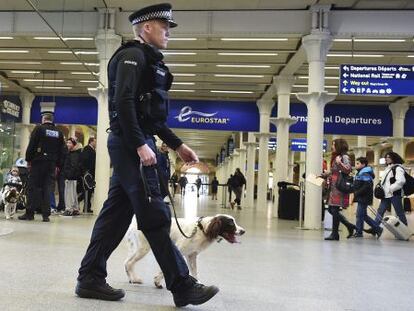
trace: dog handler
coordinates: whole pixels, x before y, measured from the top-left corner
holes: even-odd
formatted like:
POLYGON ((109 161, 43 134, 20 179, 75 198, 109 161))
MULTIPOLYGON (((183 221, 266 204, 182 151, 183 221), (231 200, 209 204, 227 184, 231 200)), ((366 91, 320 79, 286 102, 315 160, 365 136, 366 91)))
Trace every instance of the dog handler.
POLYGON ((125 293, 122 289, 114 289, 106 283, 106 261, 123 238, 135 213, 137 218, 138 226, 148 240, 157 261, 165 277, 167 289, 172 292, 175 305, 179 307, 189 304, 201 304, 212 298, 219 290, 216 286, 204 286, 191 277, 184 259, 169 237, 171 214, 167 206, 162 200, 155 169, 156 160, 154 134, 158 135, 171 149, 175 150, 184 162, 197 162, 198 158, 194 151, 184 144, 166 125, 167 111, 167 94, 172 82, 172 76, 162 60, 163 56, 158 49, 163 49, 167 47, 170 27, 178 26, 172 19, 171 4, 165 3, 146 7, 133 13, 129 18, 133 26, 135 39, 122 45, 111 58, 108 65, 110 132, 107 143, 113 170, 108 197, 103 206, 94 226, 90 243, 79 270, 78 282, 75 291, 77 295, 83 298, 93 298, 105 300, 118 300, 124 297, 125 293), (157 203, 149 206, 145 194, 143 180, 140 174, 140 162, 145 166, 143 170, 152 196, 152 201, 157 203))

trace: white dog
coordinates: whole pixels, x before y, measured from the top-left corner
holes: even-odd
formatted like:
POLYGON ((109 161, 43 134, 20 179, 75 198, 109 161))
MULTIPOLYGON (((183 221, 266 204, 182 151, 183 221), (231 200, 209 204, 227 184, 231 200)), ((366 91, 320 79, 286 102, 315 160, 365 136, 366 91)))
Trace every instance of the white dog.
POLYGON ((5 186, 2 194, 2 198, 4 205, 5 215, 6 219, 9 219, 13 218, 14 214, 16 213, 16 209, 17 203, 19 197, 19 193, 15 187, 5 186))
MULTIPOLYGON (((197 278, 197 255, 211 245, 215 241, 220 241, 222 238, 230 243, 237 243, 236 236, 242 236, 245 232, 244 228, 238 225, 232 216, 223 214, 219 214, 214 216, 191 219, 180 218, 178 220, 184 232, 189 236, 195 231, 194 236, 190 239, 186 239, 180 232, 173 218, 172 223, 170 237, 187 261, 190 273, 193 277, 197 278)), ((150 246, 143 233, 136 229, 136 224, 134 220, 125 236, 128 242, 129 251, 129 255, 125 262, 125 269, 130 283, 137 283, 141 285, 142 281, 134 272, 134 265, 150 251, 150 246)), ((163 278, 162 271, 154 277, 154 283, 157 288, 162 288, 161 282, 163 278)))

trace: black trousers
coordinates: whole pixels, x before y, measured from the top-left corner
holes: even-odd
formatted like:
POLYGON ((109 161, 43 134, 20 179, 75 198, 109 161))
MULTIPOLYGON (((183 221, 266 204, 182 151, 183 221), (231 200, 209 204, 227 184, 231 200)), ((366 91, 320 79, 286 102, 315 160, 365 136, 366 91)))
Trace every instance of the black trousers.
POLYGON ((41 161, 36 161, 32 162, 32 164, 28 180, 28 203, 26 209, 26 213, 29 215, 33 215, 37 210, 41 210, 43 217, 48 217, 50 214, 50 200, 51 194, 53 187, 56 164, 55 161, 49 161, 43 160, 41 161))
MULTIPOLYGON (((133 215, 137 216, 138 224, 148 241, 165 278, 167 288, 173 292, 177 292, 189 286, 189 272, 185 260, 170 238, 171 213, 167 205, 163 202, 156 173, 154 167, 145 167, 144 171, 152 197, 152 201, 157 202, 158 206, 148 206, 144 192, 143 184, 139 169, 139 159, 135 152, 125 147, 121 137, 110 132, 108 139, 108 148, 113 169, 108 196, 96 221, 93 229, 90 243, 81 264, 79 271, 78 281, 104 283, 107 275, 106 263, 111 254, 122 240, 131 222, 133 215)), ((149 138, 146 142, 155 153, 155 144, 153 139, 149 138)))
POLYGON ((58 188, 59 200, 57 207, 57 210, 62 211, 66 210, 65 209, 65 202, 64 198, 65 188, 65 179, 62 172, 58 172, 60 173, 57 176, 57 184, 58 188))
POLYGON ((332 234, 335 235, 339 235, 339 224, 342 223, 348 228, 354 227, 353 226, 353 224, 348 221, 344 215, 340 213, 340 207, 338 206, 330 206, 328 207, 328 211, 332 216, 333 220, 332 221, 332 234))

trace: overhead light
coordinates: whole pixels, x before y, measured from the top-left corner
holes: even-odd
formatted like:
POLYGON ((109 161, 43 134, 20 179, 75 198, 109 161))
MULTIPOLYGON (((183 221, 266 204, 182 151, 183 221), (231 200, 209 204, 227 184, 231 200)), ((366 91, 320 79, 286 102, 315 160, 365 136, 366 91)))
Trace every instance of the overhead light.
POLYGON ((164 55, 197 55, 197 53, 193 52, 170 52, 166 51, 161 53, 164 55))
POLYGON ((190 73, 173 73, 173 76, 178 77, 192 77, 196 76, 196 74, 190 73))
POLYGON ((221 38, 222 41, 288 41, 288 38, 221 38))
POLYGON ((196 67, 196 64, 184 63, 168 63, 170 64, 166 64, 166 66, 171 67, 196 67))
POLYGON ((276 56, 279 54, 275 53, 263 53, 239 52, 219 52, 218 55, 227 56, 276 56))
POLYGON ((232 68, 269 68, 272 66, 268 65, 250 65, 234 64, 236 65, 228 64, 218 64, 217 67, 232 68))
MULTIPOLYGON (((339 77, 333 76, 326 76, 325 79, 328 80, 339 80, 339 77)), ((308 76, 299 76, 299 79, 308 79, 308 76)))
POLYGON ((49 50, 48 53, 51 54, 72 54, 72 52, 67 50, 49 50))
POLYGON ((72 89, 72 87, 68 86, 37 86, 34 88, 39 89, 64 89, 69 90, 67 89, 72 89))
POLYGON ((222 90, 210 90, 211 93, 226 93, 243 94, 252 94, 255 92, 251 91, 238 91, 222 90))
POLYGON ((350 42, 353 40, 351 39, 343 39, 337 38, 332 41, 337 42, 350 42))
POLYGON ((0 53, 29 53, 29 51, 27 50, 0 50, 0 53))
POLYGON ((6 36, 2 36, 1 38, 0 36, 0 40, 9 40, 14 39, 14 37, 6 36))
POLYGON ((195 92, 195 90, 181 89, 170 89, 169 92, 195 92))
MULTIPOLYGON (((61 65, 82 65, 82 62, 60 62, 61 65)), ((83 63, 87 66, 99 66, 99 63, 83 63)))
POLYGON ((364 39, 360 38, 358 39, 354 39, 355 42, 404 42, 407 40, 403 39, 364 39))
POLYGON ((78 82, 83 83, 99 83, 99 81, 97 80, 81 80, 78 82))
POLYGON ((196 38, 188 38, 180 37, 182 38, 176 37, 171 38, 167 39, 170 41, 195 41, 199 39, 196 38))
POLYGON ((414 55, 409 55, 406 57, 413 58, 414 56, 414 55))
MULTIPOLYGON (((92 41, 95 39, 91 37, 63 37, 62 39, 65 41, 92 41)), ((33 39, 38 40, 60 40, 60 38, 55 36, 56 37, 33 37, 33 39)))
POLYGON ((327 66, 326 65, 325 70, 339 70, 340 67, 338 66, 327 66))
POLYGON ((97 51, 75 51, 75 54, 78 55, 97 55, 100 53, 97 51))
MULTIPOLYGON (((300 88, 305 88, 309 86, 307 85, 296 84, 294 85, 293 86, 293 87, 300 88)), ((338 88, 338 86, 326 85, 325 84, 325 88, 338 88)))
POLYGON ((22 70, 12 70, 11 73, 20 74, 38 74, 41 72, 39 71, 22 70))
POLYGON ((325 88, 338 88, 338 86, 334 85, 325 85, 325 88))
POLYGON ((337 93, 331 93, 329 92, 326 94, 336 96, 339 94, 337 93))
MULTIPOLYGON (((89 75, 92 73, 88 72, 71 72, 72 75, 89 75)), ((100 73, 93 72, 93 76, 94 75, 98 76, 99 74, 100 73)))
POLYGON ((173 82, 172 85, 195 85, 195 83, 193 82, 173 82))
POLYGON ((214 74, 215 77, 223 77, 240 78, 262 78, 265 76, 263 75, 250 75, 228 74, 214 74))
POLYGON ((304 88, 309 86, 307 85, 303 85, 295 84, 297 85, 293 85, 293 87, 300 88, 304 88))
POLYGON ((17 64, 34 65, 40 65, 41 63, 42 62, 30 61, 0 61, 0 64, 17 64))
POLYGON ((99 89, 96 87, 94 88, 87 88, 88 91, 95 91, 99 89))
POLYGON ((380 54, 359 54, 345 53, 343 54, 327 54, 328 57, 368 57, 377 58, 384 57, 384 55, 380 54))
POLYGON ((23 79, 23 81, 28 82, 64 82, 64 80, 58 79, 23 79))

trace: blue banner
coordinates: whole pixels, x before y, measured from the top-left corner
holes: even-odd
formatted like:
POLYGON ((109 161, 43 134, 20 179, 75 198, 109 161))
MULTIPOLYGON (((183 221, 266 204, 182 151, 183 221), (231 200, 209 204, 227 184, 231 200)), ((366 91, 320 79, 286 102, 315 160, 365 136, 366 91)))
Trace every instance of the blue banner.
MULTIPOLYGON (((293 151, 306 152, 307 148, 307 139, 305 138, 297 138, 291 140, 291 151, 293 151)), ((326 152, 327 146, 327 140, 324 139, 323 142, 323 151, 326 152)))
POLYGON ((186 100, 174 100, 170 102, 168 123, 171 128, 181 128, 205 130, 241 131, 258 131, 259 127, 259 115, 257 105, 253 102, 212 101, 204 101, 198 100, 194 101, 186 100))
MULTIPOLYGON (((384 136, 392 136, 392 114, 387 105, 376 106, 370 105, 329 104, 325 107, 324 118, 324 134, 351 135, 384 136)), ((307 109, 305 104, 291 104, 290 109, 290 115, 298 121, 290 127, 290 132, 297 133, 307 133, 307 109)), ((272 116, 276 116, 277 106, 272 110, 272 116)), ((271 131, 275 131, 275 128, 272 124, 271 131)))
POLYGON ((340 66, 340 79, 339 92, 343 95, 352 95, 385 96, 409 96, 414 95, 414 65, 371 65, 345 64, 340 66))
POLYGON ((47 96, 43 97, 38 96, 34 100, 31 111, 31 123, 41 123, 40 108, 40 102, 56 102, 55 111, 55 124, 72 124, 93 125, 97 125, 97 102, 95 98, 91 97, 53 97, 47 96))
POLYGON ((22 117, 22 105, 19 97, 17 96, 0 96, 0 122, 20 122, 22 117))

